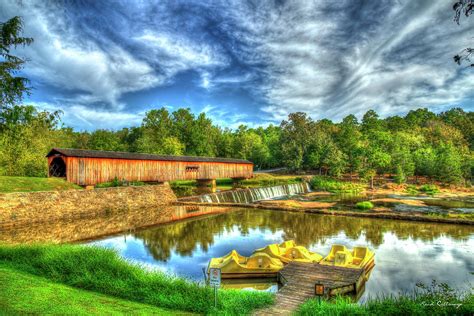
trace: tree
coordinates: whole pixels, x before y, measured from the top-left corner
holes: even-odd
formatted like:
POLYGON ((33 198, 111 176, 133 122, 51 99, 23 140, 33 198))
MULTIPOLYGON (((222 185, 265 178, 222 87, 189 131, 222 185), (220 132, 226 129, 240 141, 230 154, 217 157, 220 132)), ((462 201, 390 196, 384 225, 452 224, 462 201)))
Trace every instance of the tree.
POLYGON ((14 176, 46 176, 47 172, 47 164, 44 156, 52 147, 64 144, 69 145, 61 130, 55 130, 59 121, 59 112, 38 112, 33 106, 23 106, 16 105, 6 108, 0 112, 1 129, 0 136, 0 174, 14 176))
POLYGON ((441 181, 449 183, 460 183, 463 178, 463 164, 462 157, 458 150, 451 144, 442 144, 439 148, 437 152, 436 171, 436 177, 441 181))
POLYGON ((288 121, 284 120, 280 125, 281 131, 281 151, 284 164, 293 170, 300 169, 303 165, 304 159, 308 153, 309 145, 311 140, 314 123, 304 112, 297 112, 295 113, 290 113, 288 117, 288 121))
POLYGON ((23 30, 23 24, 21 18, 17 16, 3 23, 0 23, 0 56, 2 60, 0 63, 0 110, 2 110, 8 106, 12 106, 22 100, 24 94, 29 92, 28 83, 28 79, 17 75, 18 71, 22 69, 25 60, 11 54, 11 49, 16 47, 29 45, 33 42, 33 38, 21 37, 20 35, 23 30))
POLYGON ((124 145, 121 141, 118 133, 108 130, 103 129, 99 129, 92 132, 88 141, 88 149, 100 150, 117 151, 121 151, 125 150, 124 145))
POLYGON ((359 169, 360 164, 361 142, 362 135, 360 131, 359 124, 356 117, 353 115, 347 115, 339 125, 340 127, 340 131, 337 136, 337 140, 339 147, 345 155, 347 159, 347 170, 349 171, 351 179, 354 172, 359 169))
MULTIPOLYGON (((455 13, 454 21, 459 25, 461 16, 464 15, 467 19, 474 11, 474 0, 457 0, 453 6, 455 13)), ((465 48, 458 54, 454 56, 454 61, 459 65, 464 62, 469 63, 471 57, 474 53, 474 48, 465 48)), ((469 66, 474 67, 474 62, 469 66)))

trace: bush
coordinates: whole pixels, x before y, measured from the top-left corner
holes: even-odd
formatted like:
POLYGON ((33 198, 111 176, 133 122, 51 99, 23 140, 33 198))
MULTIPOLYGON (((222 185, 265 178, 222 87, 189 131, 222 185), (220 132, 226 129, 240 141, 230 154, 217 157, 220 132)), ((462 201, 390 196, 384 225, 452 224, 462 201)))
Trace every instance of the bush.
POLYGON ((357 183, 345 182, 337 180, 332 178, 320 176, 314 176, 310 182, 312 188, 316 190, 322 190, 331 192, 336 193, 355 193, 360 192, 364 190, 364 185, 357 183))
POLYGON ((365 210, 369 210, 373 208, 374 206, 372 202, 368 201, 364 201, 356 203, 356 208, 358 209, 365 210))
POLYGON ((220 290, 217 311, 213 308, 213 289, 181 278, 169 276, 161 272, 148 271, 138 266, 121 259, 114 251, 101 248, 76 245, 39 245, 29 246, 22 245, 18 246, 0 246, 0 263, 13 269, 44 277, 53 281, 75 287, 146 304, 178 310, 200 313, 221 312, 225 314, 246 314, 254 309, 266 306, 273 302, 273 295, 266 293, 243 291, 220 290))
POLYGON ((428 194, 433 195, 440 192, 439 188, 437 185, 431 184, 424 184, 426 185, 422 185, 419 189, 419 191, 428 194))

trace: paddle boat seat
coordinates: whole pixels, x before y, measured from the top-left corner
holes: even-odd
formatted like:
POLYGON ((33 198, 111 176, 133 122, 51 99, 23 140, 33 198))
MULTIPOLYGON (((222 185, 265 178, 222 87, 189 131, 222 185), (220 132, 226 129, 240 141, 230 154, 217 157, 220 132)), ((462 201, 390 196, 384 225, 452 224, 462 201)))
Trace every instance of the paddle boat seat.
POLYGON ((264 253, 268 255, 273 258, 281 260, 284 263, 288 263, 292 261, 307 262, 319 262, 322 258, 322 256, 316 253, 310 251, 302 246, 297 246, 293 240, 289 240, 291 241, 286 241, 280 244, 270 244, 263 248, 258 249, 253 253, 264 253))
POLYGON ((248 257, 241 256, 234 250, 228 254, 219 258, 212 258, 208 266, 208 274, 211 268, 217 268, 221 269, 221 278, 244 278, 261 277, 276 276, 277 272, 284 266, 282 262, 264 253, 255 253, 248 257))
POLYGON ((345 246, 341 245, 333 245, 330 252, 327 257, 321 260, 320 264, 327 265, 332 265, 342 267, 357 269, 364 269, 367 276, 367 278, 375 264, 374 260, 375 254, 366 247, 356 247, 350 252, 345 246))
MULTIPOLYGON (((345 253, 349 253, 349 252, 345 246, 341 245, 333 245, 329 253, 325 258, 321 260, 320 264, 329 265, 334 265, 336 257, 336 255, 338 252, 345 253)), ((340 259, 338 260, 342 260, 341 259, 342 254, 339 254, 340 259)))

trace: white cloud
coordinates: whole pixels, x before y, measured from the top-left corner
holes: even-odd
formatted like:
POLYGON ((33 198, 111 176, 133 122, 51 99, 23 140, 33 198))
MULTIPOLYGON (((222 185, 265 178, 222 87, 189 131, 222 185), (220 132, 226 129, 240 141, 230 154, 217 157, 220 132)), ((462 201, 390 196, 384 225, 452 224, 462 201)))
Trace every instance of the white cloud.
POLYGON ((154 70, 149 64, 134 57, 122 48, 112 43, 105 48, 87 38, 83 38, 65 22, 60 10, 52 6, 44 7, 37 3, 25 1, 26 2, 11 2, 9 6, 1 6, 5 11, 1 15, 2 21, 19 14, 23 17, 25 26, 24 35, 33 37, 35 41, 32 45, 26 48, 18 48, 18 53, 30 60, 25 67, 25 72, 39 81, 63 89, 75 92, 77 96, 74 102, 82 101, 89 104, 93 102, 105 103, 116 109, 122 109, 123 105, 118 101, 124 93, 145 89, 162 83, 165 78, 156 74, 154 70))
POLYGON ((83 127, 89 130, 93 130, 98 128, 116 130, 126 126, 136 126, 140 125, 145 114, 144 112, 134 113, 114 110, 93 108, 78 104, 64 107, 62 105, 44 102, 29 102, 40 110, 45 110, 50 112, 60 110, 63 112, 61 119, 67 126, 78 127, 83 127))
POLYGON ((461 27, 452 22, 451 6, 441 1, 408 1, 371 3, 362 8, 352 1, 338 3, 299 1, 286 3, 278 7, 265 1, 255 6, 236 4, 227 11, 227 16, 237 27, 239 38, 250 44, 248 49, 254 51, 255 62, 263 62, 267 64, 264 74, 266 79, 262 89, 268 103, 260 108, 276 120, 284 119, 289 112, 306 111, 314 118, 327 118, 339 119, 351 113, 361 115, 371 107, 383 115, 402 113, 414 108, 427 106, 434 109, 443 107, 447 104, 455 105, 473 95, 472 85, 467 82, 474 82, 474 72, 462 71, 452 62, 452 56, 461 48, 468 45, 466 38, 474 29, 474 21, 466 21, 461 27))

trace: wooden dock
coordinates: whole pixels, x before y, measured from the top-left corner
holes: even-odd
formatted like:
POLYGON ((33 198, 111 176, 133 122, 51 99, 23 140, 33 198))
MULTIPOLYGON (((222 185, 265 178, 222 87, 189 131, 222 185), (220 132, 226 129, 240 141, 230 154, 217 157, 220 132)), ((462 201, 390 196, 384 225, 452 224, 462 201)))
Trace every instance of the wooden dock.
POLYGON ((325 292, 327 296, 333 296, 339 294, 355 293, 362 288, 365 282, 364 269, 353 269, 323 265, 297 262, 291 262, 278 273, 279 282, 284 286, 275 294, 275 304, 270 308, 257 311, 255 315, 288 315, 295 311, 303 302, 310 298, 315 297, 315 283, 323 283, 325 287, 325 292))

